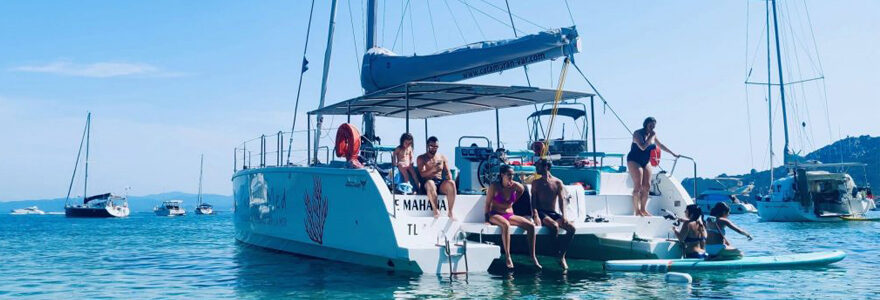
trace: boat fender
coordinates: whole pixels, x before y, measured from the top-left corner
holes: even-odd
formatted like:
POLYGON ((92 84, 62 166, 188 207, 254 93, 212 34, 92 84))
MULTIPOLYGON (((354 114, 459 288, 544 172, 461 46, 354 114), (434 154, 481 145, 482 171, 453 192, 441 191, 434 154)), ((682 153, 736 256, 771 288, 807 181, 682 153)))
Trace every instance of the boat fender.
POLYGON ((692 276, 686 273, 672 272, 668 272, 665 276, 665 281, 669 283, 683 283, 688 284, 692 283, 692 276))
POLYGON ((661 150, 659 147, 655 147, 651 150, 650 155, 650 163, 653 167, 657 167, 659 165, 661 156, 661 150))
POLYGON ((355 168, 361 168, 363 167, 358 158, 361 142, 361 136, 359 130, 353 125, 348 123, 344 123, 339 126, 337 131, 335 145, 335 155, 338 157, 343 157, 355 168))

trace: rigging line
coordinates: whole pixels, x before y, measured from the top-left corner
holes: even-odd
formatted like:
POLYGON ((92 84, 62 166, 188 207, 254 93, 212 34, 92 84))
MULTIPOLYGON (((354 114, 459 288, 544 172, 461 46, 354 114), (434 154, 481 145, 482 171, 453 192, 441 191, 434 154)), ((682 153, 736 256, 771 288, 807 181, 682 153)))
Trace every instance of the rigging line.
MULTIPOLYGON (((749 152, 750 156, 751 168, 754 169, 755 167, 753 145, 753 138, 751 128, 752 128, 750 108, 749 88, 748 85, 744 85, 745 91, 746 98, 745 98, 747 113, 747 128, 749 140, 749 152)), ((745 32, 746 38, 745 56, 746 66, 746 82, 750 76, 751 72, 751 68, 748 64, 749 60, 749 19, 750 5, 749 1, 746 1, 747 5, 746 14, 746 28, 745 32)))
MULTIPOLYGON (((452 17, 452 19, 457 29, 462 40, 465 44, 468 44, 467 39, 466 39, 454 13, 453 12, 450 7, 447 0, 444 0, 444 3, 448 11, 452 17)), ((480 31, 482 35, 482 31, 480 30, 480 31)))
MULTIPOLYGON (((510 19, 510 23, 512 30, 513 28, 514 37, 517 38, 518 36, 517 32, 513 18, 513 15, 510 9, 509 2, 508 0, 504 0, 507 8, 507 13, 510 19)), ((529 75, 527 65, 523 65, 523 68, 526 80, 529 87, 533 87, 532 86, 529 75)), ((538 110, 537 105, 533 103, 536 112, 538 110)))
POLYGON ((413 5, 409 6, 409 12, 408 10, 409 16, 410 28, 411 40, 410 40, 412 48, 414 54, 416 53, 415 46, 416 46, 416 42, 414 32, 413 18, 412 20, 413 13, 412 11, 415 4, 414 2, 413 5))
POLYGON ((477 27, 477 28, 481 35, 482 39, 482 40, 486 40, 486 37, 479 23, 476 19, 472 9, 468 6, 467 7, 468 12, 471 17, 472 20, 477 27))
POLYGON ((69 187, 65 201, 65 206, 67 206, 70 196, 70 195, 75 178, 76 172, 78 168, 78 164, 80 160, 81 156, 82 148, 84 140, 85 142, 86 133, 89 124, 88 123, 88 119, 87 122, 86 127, 84 127, 80 145, 78 151, 74 169, 71 179, 69 187))
MULTIPOLYGON (((809 11, 807 6, 806 1, 803 1, 805 13, 808 23, 810 30, 811 38, 813 43, 820 74, 824 77, 824 69, 822 65, 821 59, 818 48, 809 11)), ((827 94, 826 84, 824 80, 822 80, 822 90, 824 95, 823 98, 825 106, 825 111, 826 119, 829 135, 829 144, 834 141, 832 128, 831 123, 830 115, 830 111, 828 103, 827 94)))
MULTIPOLYGON (((544 30, 549 30, 549 28, 540 25, 530 21, 530 20, 524 18, 517 15, 513 15, 514 17, 541 29, 544 30)), ((489 2, 485 0, 479 0, 482 2, 490 6, 503 12, 506 10, 489 2)))
POLYGON ((439 47, 435 29, 434 23, 432 10, 430 4, 431 0, 427 0, 426 3, 428 11, 429 19, 431 25, 432 35, 434 40, 435 48, 435 49, 439 49, 439 47))
POLYGON ((621 118, 601 94, 587 77, 581 70, 577 64, 573 60, 571 63, 582 77, 596 94, 600 99, 603 103, 603 105, 609 109, 625 129, 631 134, 633 133, 621 118))
POLYGON ((354 52, 356 60, 356 67, 358 74, 359 78, 361 74, 361 67, 359 49, 356 32, 355 29, 353 16, 351 8, 351 0, 347 0, 349 17, 350 17, 351 30, 353 39, 354 48, 354 52))
POLYGON ((563 1, 568 12, 568 14, 570 18, 572 26, 575 26, 575 21, 569 5, 568 0, 563 0, 563 1))
POLYGON ((399 35, 400 35, 406 15, 406 11, 407 7, 409 7, 410 0, 407 0, 403 9, 400 22, 396 32, 394 36, 394 41, 392 44, 392 48, 390 49, 394 50, 399 35))
POLYGON ((510 25, 503 21, 498 19, 481 10, 477 8, 472 6, 466 2, 462 0, 457 0, 461 3, 470 8, 471 8, 493 20, 508 27, 512 27, 510 25))
MULTIPOLYGON (((306 54, 307 54, 310 31, 314 9, 315 0, 312 0, 309 17, 303 53, 303 58, 301 64, 301 72, 299 77, 294 110, 293 119, 291 127, 291 133, 289 141, 288 149, 290 149, 292 145, 294 138, 293 132, 295 131, 295 126, 297 119, 298 113, 298 109, 300 98, 302 85, 304 74, 307 70, 308 62, 306 58, 306 54)), ((286 160, 289 165, 291 153, 288 152, 286 160)))

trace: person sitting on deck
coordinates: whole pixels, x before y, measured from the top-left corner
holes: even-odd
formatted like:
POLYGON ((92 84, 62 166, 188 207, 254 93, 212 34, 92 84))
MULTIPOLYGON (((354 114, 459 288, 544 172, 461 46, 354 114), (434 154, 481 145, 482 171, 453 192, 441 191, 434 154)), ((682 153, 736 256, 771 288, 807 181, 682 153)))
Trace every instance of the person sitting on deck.
POLYGON ((413 167, 413 136, 409 133, 405 133, 401 135, 399 145, 394 150, 392 156, 392 163, 399 171, 404 182, 412 184, 415 180, 416 184, 415 188, 416 191, 420 190, 416 178, 418 178, 413 167))
POLYGON ((527 231, 528 240, 530 248, 530 254, 534 264, 540 269, 542 268, 536 257, 536 229, 535 224, 528 219, 514 214, 513 209, 513 205, 524 192, 525 188, 513 179, 514 175, 513 169, 508 165, 501 165, 498 176, 499 180, 491 184, 487 189, 485 205, 485 209, 486 221, 501 228, 501 238, 506 259, 506 264, 508 268, 513 268, 513 264, 510 253, 510 229, 511 225, 520 227, 527 231))
POLYGON ((707 220, 706 225, 708 233, 706 245, 706 251, 710 258, 720 260, 738 259, 743 256, 740 250, 731 246, 725 235, 726 234, 725 227, 728 227, 740 234, 746 236, 748 240, 752 240, 752 236, 747 232, 741 229, 728 219, 730 212, 730 208, 725 202, 717 202, 710 211, 710 216, 707 220))
POLYGON ((453 207, 456 195, 457 188, 449 166, 448 160, 444 155, 437 153, 439 146, 437 137, 432 136, 428 138, 426 147, 428 152, 417 157, 417 161, 418 171, 421 178, 420 187, 427 195, 432 207, 433 213, 435 218, 439 217, 438 193, 445 194, 448 202, 448 217, 454 220, 453 213, 453 207))
POLYGON ((536 171, 541 177, 533 181, 531 187, 531 193, 533 201, 533 215, 537 216, 536 223, 543 226, 546 226, 553 230, 558 242, 558 236, 559 228, 565 229, 566 233, 565 239, 558 246, 560 257, 560 264, 564 270, 568 268, 565 256, 575 233, 575 227, 565 218, 565 205, 566 201, 564 185, 562 181, 552 176, 550 172, 552 163, 549 159, 543 158, 535 162, 536 171), (557 206, 561 213, 557 213, 557 206))
POLYGON ((683 222, 681 230, 673 226, 673 231, 678 239, 684 246, 685 258, 693 258, 706 259, 708 256, 704 248, 706 242, 707 232, 702 219, 703 217, 702 211, 697 204, 691 204, 686 207, 686 219, 678 219, 683 222))

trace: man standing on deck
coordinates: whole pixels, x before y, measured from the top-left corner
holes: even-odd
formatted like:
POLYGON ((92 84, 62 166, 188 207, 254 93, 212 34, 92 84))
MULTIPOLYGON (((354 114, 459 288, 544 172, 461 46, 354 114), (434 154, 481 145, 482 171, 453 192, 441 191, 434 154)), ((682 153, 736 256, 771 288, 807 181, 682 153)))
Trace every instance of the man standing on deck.
POLYGON ((439 147, 437 138, 432 136, 427 139, 427 153, 418 156, 417 161, 417 166, 421 180, 420 185, 430 201, 435 219, 439 216, 438 196, 438 192, 447 196, 448 204, 448 217, 454 220, 453 213, 453 207, 457 190, 447 159, 444 155, 437 153, 439 147))
POLYGON ((559 228, 566 229, 566 237, 558 246, 560 257, 560 263, 564 271, 568 269, 567 263, 565 257, 566 253, 575 233, 575 227, 565 217, 565 205, 566 201, 564 185, 562 181, 552 176, 550 172, 552 164, 550 160, 543 158, 535 163, 536 171, 541 177, 533 181, 531 187, 531 194, 533 201, 533 214, 537 215, 542 225, 548 227, 556 233, 557 241, 559 241, 558 236, 559 228), (556 207, 558 207, 561 214, 557 212, 556 207))

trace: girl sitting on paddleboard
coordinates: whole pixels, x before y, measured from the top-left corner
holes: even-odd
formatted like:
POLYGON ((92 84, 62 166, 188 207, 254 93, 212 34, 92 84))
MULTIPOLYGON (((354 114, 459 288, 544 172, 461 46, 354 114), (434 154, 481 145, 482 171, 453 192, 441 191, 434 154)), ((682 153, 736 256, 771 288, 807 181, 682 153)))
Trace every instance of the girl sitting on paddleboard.
POLYGON ((727 227, 748 238, 748 240, 752 240, 752 236, 749 233, 735 225, 733 222, 728 219, 730 211, 730 207, 724 202, 719 202, 710 210, 710 216, 707 220, 706 225, 708 233, 706 247, 706 251, 710 258, 720 260, 737 259, 742 257, 742 253, 739 249, 732 247, 727 239, 725 238, 726 232, 725 228, 727 227))
POLYGON ((703 218, 702 210, 695 204, 691 204, 686 207, 686 215, 687 219, 679 219, 682 221, 681 230, 673 226, 673 230, 678 240, 684 244, 685 258, 693 258, 706 259, 708 256, 704 248, 706 241, 707 233, 703 218))

